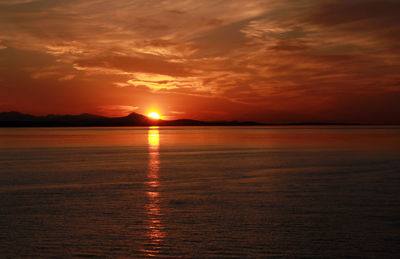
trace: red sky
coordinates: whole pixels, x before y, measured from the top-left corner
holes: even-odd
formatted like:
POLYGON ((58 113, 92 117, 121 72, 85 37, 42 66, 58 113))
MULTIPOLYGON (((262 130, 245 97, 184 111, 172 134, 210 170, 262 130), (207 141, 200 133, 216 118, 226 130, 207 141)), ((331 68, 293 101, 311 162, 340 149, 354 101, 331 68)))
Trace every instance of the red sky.
POLYGON ((238 1, 210 0, 90 0, 0 0, 0 112, 13 110, 34 114, 77 114, 85 112, 113 116, 125 115, 133 111, 144 114, 152 110, 160 112, 165 119, 189 118, 207 120, 254 120, 262 122, 335 122, 400 123, 400 0, 261 0, 238 1))

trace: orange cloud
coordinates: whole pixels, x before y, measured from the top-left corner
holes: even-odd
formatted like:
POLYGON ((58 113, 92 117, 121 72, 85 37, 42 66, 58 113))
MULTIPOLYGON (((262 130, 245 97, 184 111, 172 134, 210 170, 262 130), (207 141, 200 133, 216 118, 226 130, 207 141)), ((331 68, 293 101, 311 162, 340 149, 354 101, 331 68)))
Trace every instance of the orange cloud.
POLYGON ((348 119, 367 121, 395 121, 398 116, 389 110, 400 109, 399 89, 400 75, 400 23, 398 18, 399 2, 394 0, 347 1, 343 0, 309 1, 270 0, 232 1, 175 1, 151 2, 142 0, 46 1, 24 0, 6 0, 0 2, 0 79, 0 98, 7 101, 1 108, 38 112, 100 112, 105 114, 129 112, 130 107, 142 107, 156 103, 166 109, 185 112, 185 116, 206 119, 217 115, 207 107, 224 111, 218 115, 235 119, 250 117, 258 121, 294 120, 328 120, 346 119, 345 113, 354 112, 348 119))

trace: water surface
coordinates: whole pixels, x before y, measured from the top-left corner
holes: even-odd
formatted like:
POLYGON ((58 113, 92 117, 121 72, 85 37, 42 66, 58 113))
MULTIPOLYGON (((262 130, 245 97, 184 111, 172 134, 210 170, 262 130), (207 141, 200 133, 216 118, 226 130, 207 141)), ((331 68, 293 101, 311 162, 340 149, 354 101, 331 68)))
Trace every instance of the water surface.
POLYGON ((374 258, 395 257, 399 252, 400 228, 400 127, 333 127, 222 127, 98 128, 14 128, 0 129, 0 250, 3 257, 68 257, 72 256, 93 257, 220 257, 252 258, 257 257, 367 257, 374 258))

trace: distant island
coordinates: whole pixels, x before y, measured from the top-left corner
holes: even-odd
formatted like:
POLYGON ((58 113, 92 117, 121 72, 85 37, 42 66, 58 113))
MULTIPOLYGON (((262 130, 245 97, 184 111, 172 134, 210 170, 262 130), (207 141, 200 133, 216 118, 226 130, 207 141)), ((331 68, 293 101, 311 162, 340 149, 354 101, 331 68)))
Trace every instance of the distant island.
POLYGON ((5 112, 0 113, 0 127, 97 127, 134 126, 239 126, 262 125, 266 125, 261 123, 253 122, 225 121, 202 121, 187 119, 170 120, 154 119, 148 117, 134 112, 126 116, 120 117, 108 117, 84 113, 79 115, 56 115, 36 116, 28 114, 25 114, 15 111, 5 112))
POLYGON ((263 126, 274 126, 285 125, 289 126, 302 125, 362 125, 357 123, 304 123, 271 124, 247 121, 202 121, 189 119, 167 120, 157 120, 134 112, 126 116, 120 117, 109 117, 85 113, 78 115, 54 115, 38 116, 13 111, 9 112, 0 112, 0 127, 107 127, 130 126, 263 126))

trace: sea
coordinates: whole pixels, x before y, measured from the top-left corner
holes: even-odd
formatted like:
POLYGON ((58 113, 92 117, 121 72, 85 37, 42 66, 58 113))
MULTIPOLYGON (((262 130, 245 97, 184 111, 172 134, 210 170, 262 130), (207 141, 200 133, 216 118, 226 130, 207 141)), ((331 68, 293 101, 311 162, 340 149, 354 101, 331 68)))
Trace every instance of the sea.
POLYGON ((107 258, 376 258, 395 258, 400 256, 400 126, 251 126, 247 127, 107 127, 75 128, 0 128, 0 258, 68 258, 72 257, 107 258))

